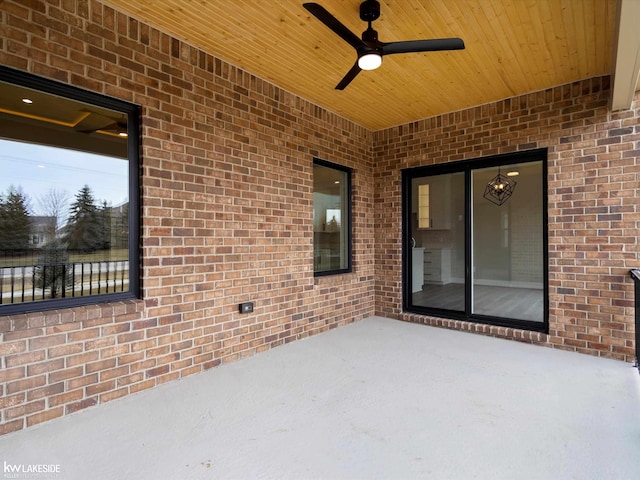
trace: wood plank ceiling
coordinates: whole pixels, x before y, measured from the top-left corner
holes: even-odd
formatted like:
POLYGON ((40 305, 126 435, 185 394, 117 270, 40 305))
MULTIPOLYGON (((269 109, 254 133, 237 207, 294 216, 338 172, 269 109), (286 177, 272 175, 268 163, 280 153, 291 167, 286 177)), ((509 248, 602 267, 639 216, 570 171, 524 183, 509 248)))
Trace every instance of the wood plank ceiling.
MULTIPOLYGON (((384 57, 382 66, 375 71, 363 72, 343 91, 333 89, 356 60, 355 50, 302 7, 303 0, 281 0, 259 1, 235 0, 213 1, 195 0, 106 0, 106 4, 206 51, 213 55, 368 128, 376 130, 592 77, 610 74, 615 33, 616 0, 380 0, 382 16, 372 24, 382 42, 445 37, 461 37, 467 49, 457 51, 402 54, 384 57)), ((316 0, 359 37, 366 26, 359 18, 360 0, 316 0)))

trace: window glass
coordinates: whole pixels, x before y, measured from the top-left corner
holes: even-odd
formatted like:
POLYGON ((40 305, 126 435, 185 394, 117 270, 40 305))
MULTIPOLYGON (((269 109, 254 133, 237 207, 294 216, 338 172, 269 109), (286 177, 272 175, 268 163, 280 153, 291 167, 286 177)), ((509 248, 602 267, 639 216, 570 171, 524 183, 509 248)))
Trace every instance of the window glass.
POLYGON ((350 170, 343 167, 318 160, 314 160, 314 270, 317 275, 323 275, 335 273, 343 273, 351 271, 351 209, 350 205, 351 175, 350 170))
POLYGON ((464 311, 465 303, 465 280, 464 276, 465 248, 465 238, 464 173, 453 173, 414 178, 412 182, 413 199, 412 204, 412 284, 413 302, 419 306, 451 310, 464 311))
POLYGON ((137 295, 137 224, 137 139, 131 139, 129 133, 137 131, 136 106, 32 77, 0 70, 0 314, 40 310, 97 302, 96 296, 121 298, 137 295))
POLYGON ((542 176, 542 162, 531 162, 526 164, 515 164, 476 170, 472 172, 473 209, 472 241, 473 248, 472 289, 472 312, 477 314, 542 322, 544 317, 544 278, 542 176), (512 187, 512 195, 499 205, 501 199, 493 197, 494 201, 488 200, 487 185, 492 189, 512 187), (503 183, 489 185, 492 180, 497 178, 503 183))

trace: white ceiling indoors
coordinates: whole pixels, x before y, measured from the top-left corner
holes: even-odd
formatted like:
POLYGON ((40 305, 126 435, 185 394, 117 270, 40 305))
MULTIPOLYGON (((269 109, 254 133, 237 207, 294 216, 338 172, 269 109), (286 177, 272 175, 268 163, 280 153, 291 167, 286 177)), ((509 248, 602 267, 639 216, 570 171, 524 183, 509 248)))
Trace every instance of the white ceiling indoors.
MULTIPOLYGON (((612 110, 629 108, 638 84, 640 65, 640 0, 380 0, 381 16, 372 24, 382 42, 459 36, 466 43, 464 50, 385 55, 380 69, 360 73, 342 92, 334 88, 355 62, 356 54, 354 49, 304 8, 302 0, 136 0, 105 0, 106 4, 264 79, 368 128, 376 130, 601 75, 613 75, 612 110)), ((319 4, 359 37, 368 25, 359 18, 360 0, 317 0, 319 4)))

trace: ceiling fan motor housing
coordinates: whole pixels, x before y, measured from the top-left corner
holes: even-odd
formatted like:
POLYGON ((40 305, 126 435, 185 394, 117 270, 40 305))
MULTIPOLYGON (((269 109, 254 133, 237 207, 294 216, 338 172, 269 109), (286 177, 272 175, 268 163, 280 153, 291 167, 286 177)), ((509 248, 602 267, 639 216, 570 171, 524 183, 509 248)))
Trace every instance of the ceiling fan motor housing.
POLYGON ((380 14, 380 3, 376 0, 366 0, 361 3, 360 8, 360 19, 367 22, 371 22, 379 18, 380 14))
POLYGON ((378 41, 378 36, 377 31, 372 28, 369 28, 363 32, 362 36, 362 40, 370 46, 375 48, 376 44, 378 41))

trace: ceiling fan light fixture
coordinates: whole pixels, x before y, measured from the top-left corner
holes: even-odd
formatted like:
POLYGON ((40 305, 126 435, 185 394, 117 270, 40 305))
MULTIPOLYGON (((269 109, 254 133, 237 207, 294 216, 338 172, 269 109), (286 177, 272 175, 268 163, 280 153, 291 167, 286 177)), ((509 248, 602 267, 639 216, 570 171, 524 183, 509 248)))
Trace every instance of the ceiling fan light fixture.
POLYGON ((363 0, 360 6, 360 19, 368 23, 368 27, 362 34, 361 38, 357 36, 321 5, 314 2, 303 3, 303 7, 348 44, 355 49, 358 57, 357 61, 336 86, 335 89, 342 90, 362 71, 373 70, 381 66, 383 56, 394 54, 415 53, 435 51, 459 50, 465 48, 463 40, 459 38, 444 38, 387 42, 383 42, 378 39, 378 33, 372 26, 372 22, 380 18, 380 2, 376 0, 363 0))
POLYGON ((382 57, 377 53, 367 53, 367 54, 360 56, 358 60, 358 66, 363 70, 374 70, 381 66, 382 61, 382 57))

